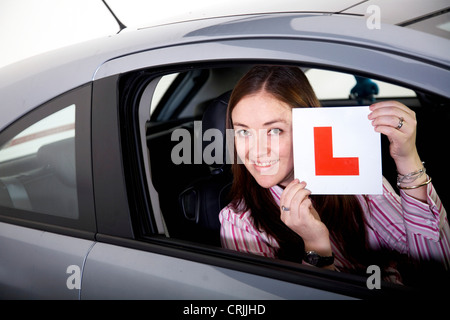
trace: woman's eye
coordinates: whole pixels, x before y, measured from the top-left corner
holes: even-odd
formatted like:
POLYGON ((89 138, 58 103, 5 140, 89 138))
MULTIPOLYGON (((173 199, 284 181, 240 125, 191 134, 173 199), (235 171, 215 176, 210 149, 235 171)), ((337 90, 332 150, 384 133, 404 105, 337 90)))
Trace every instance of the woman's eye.
POLYGON ((240 129, 242 130, 237 130, 236 132, 236 136, 237 135, 241 137, 247 137, 251 135, 250 131, 248 130, 240 129))
POLYGON ((274 129, 269 130, 269 135, 279 135, 282 131, 282 130, 278 128, 274 128, 274 129))

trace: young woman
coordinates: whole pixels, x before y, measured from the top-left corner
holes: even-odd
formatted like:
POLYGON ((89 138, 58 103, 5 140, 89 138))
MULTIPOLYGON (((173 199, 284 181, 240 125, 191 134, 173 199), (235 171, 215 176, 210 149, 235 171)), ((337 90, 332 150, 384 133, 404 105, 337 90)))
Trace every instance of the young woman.
POLYGON ((294 179, 292 123, 291 108, 310 107, 321 107, 306 77, 299 68, 280 66, 256 66, 241 79, 232 92, 227 113, 227 128, 235 131, 235 157, 232 168, 234 177, 231 193, 232 202, 220 212, 222 246, 234 250, 294 261, 303 261, 316 266, 344 271, 365 273, 367 265, 376 264, 384 269, 392 281, 400 281, 396 266, 405 257, 417 261, 434 261, 447 270, 450 264, 450 232, 446 212, 419 157, 415 144, 416 122, 414 113, 403 104, 393 101, 376 103, 370 106, 370 119, 376 131, 386 135, 390 142, 390 154, 397 165, 399 196, 385 179, 383 185, 383 195, 321 196, 310 195, 306 182, 294 179), (389 270, 394 271, 390 277, 389 270))

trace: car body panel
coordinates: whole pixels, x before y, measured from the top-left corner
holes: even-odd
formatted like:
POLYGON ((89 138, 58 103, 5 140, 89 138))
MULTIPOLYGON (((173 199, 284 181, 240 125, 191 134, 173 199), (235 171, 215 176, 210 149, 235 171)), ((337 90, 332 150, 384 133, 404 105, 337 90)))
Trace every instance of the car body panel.
MULTIPOLYGON (((0 222, 1 263, 0 274, 1 281, 0 298, 7 299, 79 299, 79 290, 70 290, 66 281, 72 281, 71 276, 80 277, 85 260, 95 241, 77 238, 0 222), (79 270, 68 268, 71 266, 78 266, 79 270)), ((76 281, 82 280, 79 277, 76 281)))
POLYGON ((254 299, 258 300, 271 299, 350 299, 351 297, 308 287, 237 271, 164 255, 116 246, 108 244, 97 243, 91 251, 84 270, 83 276, 82 299, 143 299, 190 299, 254 299))

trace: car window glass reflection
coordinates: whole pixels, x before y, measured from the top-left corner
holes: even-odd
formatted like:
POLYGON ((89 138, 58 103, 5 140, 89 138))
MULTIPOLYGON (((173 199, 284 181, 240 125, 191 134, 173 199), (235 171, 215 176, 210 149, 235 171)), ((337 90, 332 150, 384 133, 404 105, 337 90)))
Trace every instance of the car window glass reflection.
POLYGON ((76 184, 75 157, 75 114, 76 106, 72 104, 35 123, 16 135, 7 143, 0 148, 0 205, 7 207, 76 219, 78 215, 78 204, 76 184))

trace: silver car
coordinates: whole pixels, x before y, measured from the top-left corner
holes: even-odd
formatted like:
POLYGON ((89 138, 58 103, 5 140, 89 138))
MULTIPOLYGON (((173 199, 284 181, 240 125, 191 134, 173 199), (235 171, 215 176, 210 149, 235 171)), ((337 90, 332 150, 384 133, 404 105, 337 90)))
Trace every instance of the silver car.
MULTIPOLYGON (((280 13, 213 18, 140 29, 46 53, 0 69, 0 298, 12 299, 340 299, 432 296, 442 283, 439 279, 426 280, 417 274, 417 285, 396 285, 379 281, 370 270, 364 275, 347 274, 227 250, 220 247, 218 213, 226 203, 226 192, 231 180, 226 162, 209 161, 202 155, 212 140, 204 135, 207 129, 220 127, 227 93, 253 64, 294 64, 304 70, 324 106, 349 106, 390 99, 400 100, 416 112, 418 120, 418 148, 444 205, 450 205, 449 168, 445 156, 450 116, 450 40, 400 27, 385 25, 378 29, 369 28, 364 18, 341 15, 280 13), (369 78, 380 90, 366 96, 351 94, 356 76, 369 78), (190 139, 189 149, 177 160, 173 157, 185 133, 190 139)), ((383 175, 395 179, 395 169, 387 154, 384 140, 383 175)), ((220 311, 235 315, 246 310, 233 305, 220 311)))

